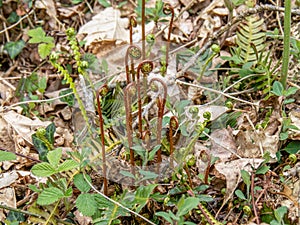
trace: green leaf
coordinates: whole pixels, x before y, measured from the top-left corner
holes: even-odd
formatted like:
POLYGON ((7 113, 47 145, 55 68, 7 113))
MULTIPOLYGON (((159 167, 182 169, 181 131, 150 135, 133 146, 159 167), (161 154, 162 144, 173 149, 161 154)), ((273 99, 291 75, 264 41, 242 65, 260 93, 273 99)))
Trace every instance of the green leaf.
POLYGON ((57 167, 60 160, 62 156, 62 149, 60 148, 58 148, 52 151, 49 151, 47 155, 47 158, 50 164, 55 168, 57 167))
POLYGON ((25 42, 22 40, 18 40, 20 41, 12 42, 7 42, 4 47, 4 48, 8 53, 11 59, 14 59, 22 50, 25 46, 25 42))
POLYGON ((282 221, 284 216, 287 212, 288 210, 286 206, 282 206, 278 208, 274 211, 274 215, 277 221, 280 222, 282 221))
POLYGON ((285 94, 286 97, 294 94, 298 91, 298 88, 296 87, 292 87, 288 88, 288 89, 285 94))
POLYGON ((139 170, 139 173, 144 176, 140 181, 140 182, 145 180, 154 179, 158 177, 158 174, 155 173, 150 171, 139 170))
POLYGON ((27 33, 31 38, 29 41, 29 43, 52 43, 54 42, 54 38, 52 37, 47 37, 45 32, 44 31, 41 27, 37 27, 39 28, 29 30, 27 33))
POLYGON ((179 207, 178 205, 178 210, 176 214, 176 216, 180 217, 181 216, 185 215, 191 210, 195 208, 196 208, 199 203, 200 202, 198 198, 194 197, 189 197, 185 199, 184 200, 183 205, 182 203, 179 207))
POLYGON ((64 197, 64 196, 63 192, 59 189, 55 187, 48 187, 50 188, 45 188, 42 192, 38 197, 37 202, 37 204, 42 205, 48 205, 53 203, 59 200, 64 197))
POLYGON ((283 89, 284 91, 283 85, 278 81, 276 81, 273 83, 272 90, 271 92, 278 96, 283 96, 283 89))
POLYGON ((289 143, 284 149, 287 153, 292 154, 297 154, 300 150, 300 141, 293 141, 289 143))
MULTIPOLYGON (((89 185, 84 178, 84 175, 81 173, 74 176, 74 185, 82 192, 88 192, 90 190, 90 186, 89 185)), ((91 183, 92 182, 90 176, 86 174, 85 176, 87 180, 91 183)))
POLYGON ((158 184, 149 184, 151 185, 144 186, 140 186, 136 191, 134 202, 140 205, 136 208, 136 212, 139 213, 144 206, 145 206, 149 199, 150 195, 154 189, 157 185, 158 184))
POLYGON ((47 156, 46 158, 48 151, 48 149, 45 143, 36 136, 36 134, 33 134, 32 137, 32 141, 35 148, 38 151, 39 155, 39 159, 43 161, 47 161, 47 156))
POLYGON ((281 132, 279 136, 279 138, 281 141, 284 140, 288 139, 288 132, 281 132))
POLYGON ((244 182, 247 186, 250 186, 251 182, 250 179, 250 175, 247 171, 243 170, 241 170, 241 175, 244 182))
POLYGON ((161 145, 156 145, 150 152, 148 158, 148 160, 153 160, 155 156, 157 151, 161 148, 161 145))
POLYGON ((270 166, 263 165, 261 166, 257 169, 255 174, 265 174, 268 170, 269 172, 270 166))
POLYGON ((57 172, 62 172, 74 169, 78 167, 79 165, 79 163, 75 161, 70 159, 71 160, 66 160, 60 165, 59 165, 57 170, 59 171, 57 172))
POLYGON ((46 128, 46 132, 45 136, 49 142, 53 145, 54 143, 54 134, 56 130, 55 124, 53 123, 49 124, 46 128))
POLYGON ((95 199, 93 194, 84 193, 79 195, 76 200, 76 206, 81 213, 85 216, 90 216, 94 215, 97 209, 97 203, 95 199))
POLYGON ((247 200, 244 194, 241 190, 239 190, 239 189, 235 191, 236 196, 241 199, 243 200, 247 200))
POLYGON ((32 167, 31 172, 35 175, 39 177, 48 177, 56 173, 56 171, 54 167, 48 163, 47 162, 44 162, 37 164, 32 167))
POLYGON ((105 0, 98 0, 98 1, 102 6, 106 8, 111 6, 111 3, 109 1, 105 0))
MULTIPOLYGON (((75 102, 74 94, 70 94, 70 95, 63 97, 62 97, 59 99, 63 102, 66 102, 69 106, 73 106, 75 102)), ((62 96, 72 92, 72 89, 66 89, 68 90, 64 90, 59 92, 59 96, 62 96)))
POLYGON ((65 195, 63 196, 67 197, 71 197, 73 193, 73 188, 72 187, 68 188, 65 192, 65 195))
POLYGON ((162 217, 164 219, 171 224, 174 224, 172 219, 169 213, 170 213, 170 210, 168 214, 167 212, 156 212, 155 215, 158 216, 162 217))
POLYGON ((43 78, 42 76, 40 80, 39 78, 38 85, 38 91, 42 93, 44 93, 46 88, 47 88, 47 80, 46 76, 43 76, 43 78))
POLYGON ((38 47, 38 52, 41 58, 44 59, 48 56, 50 55, 51 51, 55 46, 54 43, 41 43, 43 44, 39 44, 38 47))
POLYGON ((14 160, 16 159, 16 155, 13 153, 12 152, 0 151, 0 162, 5 161, 14 160))
POLYGON ((128 177, 135 179, 136 179, 134 175, 131 173, 127 171, 120 171, 120 175, 121 174, 128 177))

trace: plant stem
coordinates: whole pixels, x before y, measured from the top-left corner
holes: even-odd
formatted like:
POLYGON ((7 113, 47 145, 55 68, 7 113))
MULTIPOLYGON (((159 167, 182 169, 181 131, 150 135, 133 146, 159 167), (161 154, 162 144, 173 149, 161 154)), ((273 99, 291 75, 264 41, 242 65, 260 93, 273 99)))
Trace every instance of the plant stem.
POLYGON ((145 0, 142 0, 142 58, 144 61, 145 57, 145 39, 146 41, 145 34, 145 0))
POLYGON ((136 84, 133 82, 129 84, 128 84, 125 89, 124 92, 124 97, 126 116, 126 129, 128 142, 128 146, 130 151, 130 163, 132 167, 131 168, 131 172, 134 176, 135 175, 135 171, 134 167, 135 163, 134 158, 134 152, 132 148, 133 144, 133 140, 132 136, 133 132, 132 127, 132 121, 131 106, 131 102, 130 98, 131 92, 133 90, 129 90, 136 84))
POLYGON ((132 82, 134 79, 134 73, 135 75, 134 66, 134 60, 137 60, 141 58, 141 50, 138 46, 131 44, 127 49, 125 56, 125 62, 126 78, 127 86, 131 81, 130 77, 130 73, 131 71, 132 77, 132 82), (128 60, 129 56, 131 60, 131 70, 130 72, 129 69, 128 60))
POLYGON ((281 77, 280 81, 284 88, 286 88, 286 83, 288 72, 289 59, 290 51, 290 40, 291 20, 291 0, 285 0, 284 21, 284 34, 283 53, 283 60, 282 64, 281 77))
POLYGON ((104 132, 104 128, 102 112, 100 98, 101 95, 102 97, 108 92, 108 88, 106 84, 103 84, 98 90, 96 94, 97 104, 97 109, 99 117, 100 132, 102 149, 102 155, 103 165, 102 170, 103 168, 104 187, 104 195, 107 195, 108 189, 108 184, 106 170, 106 158, 105 143, 104 132))
MULTIPOLYGON (((137 26, 137 22, 135 17, 133 16, 131 16, 130 19, 130 27, 129 25, 130 33, 130 46, 132 46, 133 42, 133 27, 136 27, 137 26)), ((135 80, 134 75, 134 65, 133 58, 131 58, 131 66, 130 70, 131 69, 132 78, 133 82, 135 80)), ((128 63, 127 60, 126 63, 128 63)), ((127 84, 129 84, 128 82, 127 84)), ((126 65, 127 67, 127 64, 126 65)), ((127 76, 127 73, 126 74, 127 76)))
POLYGON ((176 116, 172 116, 170 119, 169 126, 169 135, 170 151, 170 167, 173 168, 174 168, 174 163, 173 165, 174 158, 173 154, 174 150, 173 135, 173 130, 177 130, 179 126, 179 124, 178 120, 176 116))
POLYGON ((171 18, 169 26, 168 36, 166 50, 166 70, 167 72, 169 57, 170 40, 170 38, 171 34, 173 25, 174 15, 174 10, 172 6, 168 3, 167 2, 164 6, 163 10, 164 14, 168 15, 171 14, 171 18))
POLYGON ((141 91, 140 77, 140 73, 141 71, 144 75, 144 77, 152 71, 154 66, 153 62, 148 60, 145 60, 138 65, 137 72, 137 89, 138 107, 138 124, 139 136, 141 139, 142 135, 142 108, 141 91))
MULTIPOLYGON (((162 98, 160 97, 157 98, 158 111, 157 128, 157 144, 160 145, 161 143, 161 142, 162 122, 164 110, 165 102, 166 104, 167 92, 167 87, 165 83, 159 78, 153 78, 150 80, 150 84, 155 81, 159 82, 162 86, 164 90, 163 96, 162 98)), ((161 155, 161 150, 160 148, 157 152, 157 160, 159 164, 162 160, 161 155)))

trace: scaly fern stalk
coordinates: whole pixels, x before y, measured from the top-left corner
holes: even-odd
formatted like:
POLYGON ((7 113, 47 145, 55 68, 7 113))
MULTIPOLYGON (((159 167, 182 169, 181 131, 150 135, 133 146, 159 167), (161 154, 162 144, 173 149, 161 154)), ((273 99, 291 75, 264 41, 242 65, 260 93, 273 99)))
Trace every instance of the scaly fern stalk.
POLYGON ((167 72, 168 63, 169 59, 169 55, 170 41, 171 34, 173 25, 174 15, 174 10, 172 6, 168 3, 166 3, 163 8, 163 10, 164 14, 169 15, 171 14, 171 18, 169 26, 168 37, 166 49, 166 71, 164 72, 167 72))
POLYGON ((108 184, 106 170, 106 158, 105 143, 104 128, 104 124, 102 114, 102 112, 100 98, 101 97, 105 96, 108 92, 108 88, 107 85, 102 85, 98 90, 96 94, 97 105, 97 109, 99 118, 100 130, 102 152, 102 156, 103 166, 102 164, 104 183, 103 181, 104 191, 104 195, 107 195, 108 191, 108 184))
POLYGON ((280 81, 284 88, 286 88, 286 83, 288 72, 288 68, 290 52, 290 39, 291 21, 291 0, 285 0, 285 4, 284 19, 284 31, 283 56, 282 68, 281 73, 281 77, 280 81))

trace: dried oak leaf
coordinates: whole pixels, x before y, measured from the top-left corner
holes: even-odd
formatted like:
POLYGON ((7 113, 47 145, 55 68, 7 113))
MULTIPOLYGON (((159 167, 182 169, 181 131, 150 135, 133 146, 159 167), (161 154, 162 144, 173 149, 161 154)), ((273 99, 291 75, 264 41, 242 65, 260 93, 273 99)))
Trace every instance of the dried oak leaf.
POLYGON ((109 7, 93 17, 92 20, 87 23, 80 28, 78 34, 87 34, 82 41, 86 41, 86 46, 89 46, 93 41, 100 40, 115 40, 123 42, 127 42, 129 39, 129 33, 126 29, 128 26, 128 18, 121 18, 121 13, 119 10, 109 7))

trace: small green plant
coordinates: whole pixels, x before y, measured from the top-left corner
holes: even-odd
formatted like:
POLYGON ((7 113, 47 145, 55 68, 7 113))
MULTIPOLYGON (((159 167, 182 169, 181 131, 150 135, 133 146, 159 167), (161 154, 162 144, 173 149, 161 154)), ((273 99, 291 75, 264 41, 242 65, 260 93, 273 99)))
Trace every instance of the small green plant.
POLYGON ((54 38, 50 36, 46 36, 46 34, 42 28, 40 27, 36 28, 28 31, 28 33, 27 33, 31 38, 29 39, 29 43, 34 44, 38 44, 38 52, 41 58, 44 59, 48 56, 49 56, 52 50, 55 46, 54 42, 54 38))
POLYGON ((19 41, 12 42, 12 41, 6 43, 4 47, 4 51, 5 49, 12 60, 13 59, 17 56, 18 56, 25 46, 25 42, 23 40, 19 40, 19 41))

